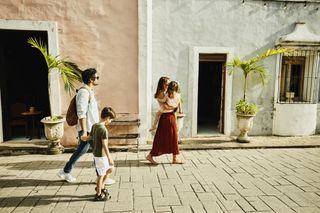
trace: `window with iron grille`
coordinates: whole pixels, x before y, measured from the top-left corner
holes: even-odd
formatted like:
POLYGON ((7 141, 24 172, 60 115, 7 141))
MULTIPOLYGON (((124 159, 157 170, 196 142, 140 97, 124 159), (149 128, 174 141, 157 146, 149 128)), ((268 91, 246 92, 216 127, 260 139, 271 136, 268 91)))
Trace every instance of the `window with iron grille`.
POLYGON ((319 69, 319 51, 315 50, 302 50, 300 49, 290 53, 286 53, 282 54, 281 59, 279 77, 279 86, 278 103, 282 103, 286 104, 293 103, 317 103, 319 100, 319 81, 318 77, 319 69))

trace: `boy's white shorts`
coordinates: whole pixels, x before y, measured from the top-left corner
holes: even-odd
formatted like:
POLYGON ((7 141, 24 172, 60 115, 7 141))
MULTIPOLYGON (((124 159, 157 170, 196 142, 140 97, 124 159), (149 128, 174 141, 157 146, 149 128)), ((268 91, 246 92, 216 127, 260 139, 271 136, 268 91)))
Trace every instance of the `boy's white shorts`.
POLYGON ((98 176, 102 176, 106 175, 106 171, 110 168, 111 168, 109 164, 108 158, 106 157, 93 157, 95 166, 98 176))

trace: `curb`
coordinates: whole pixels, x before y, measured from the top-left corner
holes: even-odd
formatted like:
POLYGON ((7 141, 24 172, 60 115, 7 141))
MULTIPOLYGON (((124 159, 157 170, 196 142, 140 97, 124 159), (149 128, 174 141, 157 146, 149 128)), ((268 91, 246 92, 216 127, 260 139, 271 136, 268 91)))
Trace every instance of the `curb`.
MULTIPOLYGON (((184 139, 182 141, 179 145, 180 150, 221 150, 244 149, 281 149, 288 148, 286 149, 301 148, 320 148, 320 135, 314 135, 312 136, 290 137, 268 136, 258 136, 252 137, 252 141, 249 143, 242 143, 236 142, 235 137, 207 137, 184 139)), ((10 142, 6 143, 0 143, 0 156, 28 155, 29 154, 40 154, 44 155, 48 154, 47 149, 48 142, 44 141, 26 142, 23 141, 14 143, 10 142)), ((152 147, 152 144, 142 144, 137 147, 137 145, 110 145, 109 148, 111 152, 131 152, 150 151, 152 147)), ((64 153, 72 153, 75 151, 76 147, 65 147, 64 153)))

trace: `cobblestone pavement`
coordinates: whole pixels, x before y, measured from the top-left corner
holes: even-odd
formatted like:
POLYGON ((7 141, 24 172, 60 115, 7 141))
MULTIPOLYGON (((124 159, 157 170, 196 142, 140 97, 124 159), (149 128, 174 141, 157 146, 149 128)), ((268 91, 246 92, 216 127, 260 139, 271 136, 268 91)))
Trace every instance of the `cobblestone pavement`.
POLYGON ((117 183, 108 187, 112 196, 111 200, 104 202, 93 202, 95 174, 92 164, 92 154, 88 153, 80 159, 72 173, 77 179, 77 183, 68 183, 60 180, 56 175, 71 154, 53 155, 27 155, 0 157, 0 212, 126 212, 277 212, 320 212, 320 148, 308 148, 306 149, 254 149, 182 151, 180 158, 186 163, 182 165, 170 165, 171 155, 165 155, 155 159, 162 163, 157 166, 152 166, 144 160, 147 152, 134 153, 130 152, 122 152, 112 153, 116 166, 113 176, 117 183))

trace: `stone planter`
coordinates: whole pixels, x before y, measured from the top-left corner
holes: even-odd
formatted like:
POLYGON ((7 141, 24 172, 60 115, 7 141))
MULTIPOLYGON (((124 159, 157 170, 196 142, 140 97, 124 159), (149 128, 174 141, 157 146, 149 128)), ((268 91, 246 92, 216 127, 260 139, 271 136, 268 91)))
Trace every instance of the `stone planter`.
POLYGON ((51 117, 46 117, 41 120, 41 121, 44 125, 44 130, 46 138, 50 141, 49 145, 48 146, 48 154, 59 154, 63 153, 64 149, 64 148, 60 143, 61 138, 63 137, 64 129, 64 124, 65 118, 59 116, 57 119, 53 120, 52 121, 51 117))
POLYGON ((176 115, 177 119, 177 123, 178 137, 178 142, 181 143, 180 137, 179 134, 180 130, 182 129, 184 120, 185 114, 179 114, 179 113, 176 115))
POLYGON ((244 143, 248 143, 250 142, 250 138, 248 136, 248 132, 252 129, 253 123, 253 119, 255 115, 239 114, 237 114, 237 126, 240 131, 240 133, 237 138, 237 141, 240 142, 244 143))

